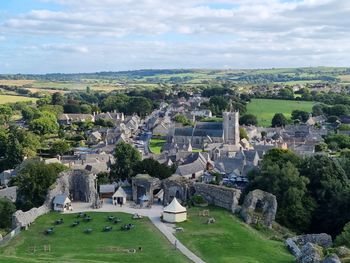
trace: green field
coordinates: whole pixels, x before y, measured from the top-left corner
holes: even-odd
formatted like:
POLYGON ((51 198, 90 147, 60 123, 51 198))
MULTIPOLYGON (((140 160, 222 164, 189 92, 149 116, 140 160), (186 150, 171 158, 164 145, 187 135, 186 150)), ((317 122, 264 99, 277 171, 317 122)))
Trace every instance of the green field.
POLYGON ((90 222, 81 222, 79 226, 73 228, 69 225, 76 220, 76 214, 64 215, 53 213, 38 218, 28 231, 24 231, 10 242, 5 248, 0 248, 0 262, 101 262, 143 262, 147 263, 160 262, 171 262, 176 263, 189 262, 184 256, 174 249, 172 244, 159 232, 147 218, 136 220, 131 219, 132 215, 121 213, 87 213, 94 219, 90 222), (114 225, 112 232, 102 232, 103 227, 111 225, 106 218, 110 215, 114 215, 122 219, 122 223, 114 225), (56 226, 54 226, 54 233, 50 235, 44 235, 44 230, 53 225, 54 221, 60 218, 64 218, 64 224, 56 226), (135 224, 135 228, 129 231, 121 231, 119 226, 123 223, 131 223, 135 224), (52 252, 44 252, 44 245, 50 245, 52 252), (82 233, 87 228, 92 228, 93 232, 89 234, 82 233), (128 249, 136 249, 136 253, 130 253, 128 249), (142 247, 142 251, 139 251, 138 247, 142 247), (34 254, 33 250, 34 245, 36 250, 34 254))
POLYGON ((32 101, 34 102, 38 99, 34 98, 27 97, 21 96, 4 95, 0 95, 0 104, 12 103, 19 102, 23 102, 32 101))
POLYGON ((158 139, 152 138, 149 142, 149 147, 151 152, 155 154, 160 154, 161 152, 161 150, 163 146, 166 142, 166 140, 162 139, 158 139))
POLYGON ((294 110, 301 110, 310 112, 312 111, 312 107, 314 103, 310 101, 299 101, 287 100, 265 99, 252 99, 250 103, 247 106, 247 113, 256 115, 258 119, 258 125, 268 127, 266 126, 271 126, 271 121, 275 113, 283 113, 287 118, 291 118, 291 112, 294 110))
POLYGON ((272 231, 267 230, 262 233, 246 225, 240 220, 227 211, 219 208, 210 207, 210 217, 214 217, 216 222, 210 225, 206 224, 207 217, 200 217, 197 212, 203 209, 194 208, 190 210, 189 218, 186 222, 178 224, 185 229, 182 233, 178 233, 177 236, 181 242, 185 244, 189 249, 201 258, 208 263, 290 263, 295 262, 294 258, 287 250, 282 242, 270 240, 270 235, 273 235, 272 231))

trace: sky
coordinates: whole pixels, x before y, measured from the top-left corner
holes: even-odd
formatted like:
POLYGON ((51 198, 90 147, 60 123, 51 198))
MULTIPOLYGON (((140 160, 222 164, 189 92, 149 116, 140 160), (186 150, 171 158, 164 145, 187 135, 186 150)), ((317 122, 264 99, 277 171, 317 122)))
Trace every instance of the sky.
POLYGON ((196 0, 0 0, 0 74, 27 73, 67 73, 148 69, 200 68, 225 69, 291 67, 324 66, 350 66, 350 1, 346 0, 218 0, 214 1, 196 0))

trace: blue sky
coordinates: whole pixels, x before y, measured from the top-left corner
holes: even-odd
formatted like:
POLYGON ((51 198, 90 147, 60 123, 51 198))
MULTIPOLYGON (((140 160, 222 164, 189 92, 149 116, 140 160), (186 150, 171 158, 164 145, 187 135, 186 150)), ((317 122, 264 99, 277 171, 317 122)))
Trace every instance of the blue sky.
POLYGON ((32 73, 112 71, 151 68, 259 68, 309 66, 349 66, 350 56, 349 34, 350 22, 350 1, 330 0, 229 0, 206 1, 202 0, 80 0, 0 0, 0 73, 32 73))

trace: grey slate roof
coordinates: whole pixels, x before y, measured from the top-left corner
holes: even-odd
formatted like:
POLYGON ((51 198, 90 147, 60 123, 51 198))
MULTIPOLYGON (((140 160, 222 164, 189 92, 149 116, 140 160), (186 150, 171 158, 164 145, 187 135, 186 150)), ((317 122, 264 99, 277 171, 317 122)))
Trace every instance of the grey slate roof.
POLYGON ((54 204, 58 204, 63 205, 67 197, 67 195, 65 194, 61 194, 63 195, 59 195, 55 196, 54 200, 53 201, 54 204))
POLYGON ((114 193, 115 191, 115 185, 111 184, 107 184, 105 185, 100 185, 100 191, 101 195, 103 193, 114 193))
POLYGON ((215 164, 215 168, 219 170, 221 172, 228 174, 234 172, 235 170, 239 170, 241 172, 243 169, 245 164, 244 159, 238 158, 230 158, 222 157, 224 158, 219 158, 214 162, 215 164))

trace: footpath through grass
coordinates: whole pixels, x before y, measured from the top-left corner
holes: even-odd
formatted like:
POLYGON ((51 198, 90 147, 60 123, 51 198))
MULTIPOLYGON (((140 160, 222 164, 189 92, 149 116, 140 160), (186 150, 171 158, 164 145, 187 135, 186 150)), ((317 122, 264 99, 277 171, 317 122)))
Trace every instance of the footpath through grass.
POLYGON ((206 224, 207 217, 201 217, 197 213, 204 208, 190 208, 188 221, 178 224, 178 225, 184 228, 184 232, 176 234, 180 241, 194 253, 208 263, 291 263, 296 261, 287 250, 282 242, 270 240, 265 233, 260 232, 247 225, 227 211, 219 208, 210 207, 210 217, 214 217, 216 221, 214 224, 206 224))
POLYGON ((131 219, 132 215, 121 213, 104 213, 97 212, 93 213, 86 213, 94 219, 90 222, 84 222, 74 214, 64 215, 53 213, 38 218, 32 226, 26 231, 22 231, 20 235, 15 238, 5 247, 0 249, 0 263, 11 262, 119 262, 124 263, 137 262, 152 263, 156 262, 165 263, 177 263, 190 262, 180 252, 176 251, 168 241, 153 225, 148 218, 135 220, 131 219), (107 219, 108 215, 113 215, 122 219, 122 223, 114 224, 110 223, 107 219), (121 224, 133 223, 136 227, 129 231, 120 231, 121 224), (47 228, 54 226, 54 233, 50 235, 45 235, 44 232, 47 228), (55 226, 53 222, 62 217, 65 222, 61 225, 55 226), (104 226, 111 226, 114 228, 109 232, 102 232, 104 226), (80 220, 80 225, 74 228, 70 226, 76 220, 80 220), (44 252, 44 245, 50 245, 51 252, 44 252), (84 233, 85 228, 90 228, 94 231, 89 234, 84 233), (136 249, 136 253, 130 253, 128 249, 136 249), (139 251, 139 247, 142 247, 142 251, 139 251))
POLYGON ((258 125, 266 127, 271 126, 271 122, 273 117, 275 113, 282 113, 289 119, 293 110, 301 110, 305 111, 310 112, 312 111, 312 107, 314 103, 310 101, 299 101, 289 100, 267 99, 252 99, 250 103, 248 103, 247 108, 247 113, 252 114, 257 116, 258 121, 258 125))

